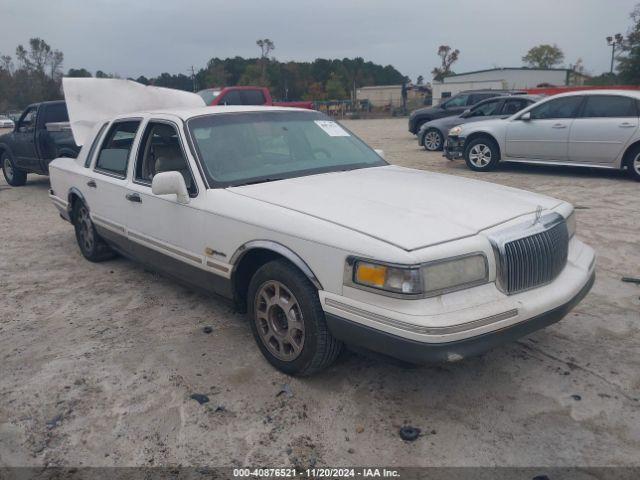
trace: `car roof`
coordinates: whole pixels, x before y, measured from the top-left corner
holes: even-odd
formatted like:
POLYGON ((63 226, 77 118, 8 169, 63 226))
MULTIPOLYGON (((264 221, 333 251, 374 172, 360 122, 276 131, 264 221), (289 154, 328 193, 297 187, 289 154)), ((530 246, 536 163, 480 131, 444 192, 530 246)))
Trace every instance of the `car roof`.
POLYGON ((590 89, 588 90, 577 90, 569 92, 562 93, 554 95, 550 98, 555 98, 575 96, 609 95, 626 96, 638 99, 640 99, 640 90, 614 89, 602 89, 594 90, 590 89))
POLYGON ((117 117, 120 118, 129 118, 137 116, 172 115, 186 121, 191 118, 208 115, 235 113, 266 112, 265 111, 301 112, 302 113, 311 111, 306 109, 287 107, 257 106, 205 106, 194 108, 171 108, 129 113, 117 117))

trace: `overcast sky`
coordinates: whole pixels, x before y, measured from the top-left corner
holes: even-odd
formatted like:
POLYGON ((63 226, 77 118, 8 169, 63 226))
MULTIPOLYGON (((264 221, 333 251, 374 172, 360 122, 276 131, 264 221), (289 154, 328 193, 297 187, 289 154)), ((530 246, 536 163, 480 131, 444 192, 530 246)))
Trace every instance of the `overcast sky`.
POLYGON ((306 60, 360 56, 380 64, 391 64, 414 80, 421 74, 430 81, 430 70, 438 64, 437 46, 445 43, 461 50, 460 59, 453 69, 458 72, 495 67, 522 66, 521 58, 530 47, 542 43, 556 43, 564 50, 566 66, 581 57, 588 72, 596 74, 608 71, 611 51, 604 38, 618 32, 625 33, 630 25, 629 13, 638 0, 328 0, 315 1, 295 0, 153 0, 0 0, 0 53, 14 55, 17 44, 26 44, 30 37, 39 36, 65 54, 64 70, 83 67, 93 72, 99 69, 125 77, 152 76, 163 72, 186 73, 191 64, 200 69, 211 57, 258 56, 257 38, 271 38, 276 44, 274 55, 278 60, 306 60))

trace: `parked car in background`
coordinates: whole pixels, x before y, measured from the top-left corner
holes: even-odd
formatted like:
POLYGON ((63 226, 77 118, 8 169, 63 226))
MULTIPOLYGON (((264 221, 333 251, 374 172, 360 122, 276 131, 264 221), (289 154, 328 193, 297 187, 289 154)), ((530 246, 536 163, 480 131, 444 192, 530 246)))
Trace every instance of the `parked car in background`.
MULTIPOLYGON (((62 216, 73 224, 81 254, 90 261, 103 261, 120 252, 192 285, 227 297, 246 313, 259 349, 270 363, 287 374, 309 375, 326 367, 335 360, 345 342, 413 362, 456 361, 520 337, 560 320, 586 295, 594 282, 595 252, 576 237, 574 208, 564 201, 503 186, 390 165, 360 139, 320 112, 276 107, 193 107, 187 91, 174 95, 188 106, 180 108, 153 108, 158 96, 145 89, 150 98, 141 113, 125 111, 107 120, 100 114, 77 159, 61 158, 52 162, 50 198, 62 216)), ((88 80, 64 84, 67 98, 82 98, 67 90, 88 80)), ((96 95, 106 99, 96 82, 96 95)))
POLYGON ((459 115, 477 103, 488 98, 504 95, 508 95, 521 92, 512 91, 494 90, 472 90, 459 93, 437 105, 418 109, 411 112, 408 122, 408 128, 411 133, 416 134, 424 123, 440 118, 459 115))
POLYGON ((626 169, 633 178, 640 181, 640 134, 639 130, 640 92, 625 90, 589 90, 556 95, 531 106, 507 119, 489 120, 457 126, 451 129, 445 147, 445 156, 450 159, 463 157, 471 170, 486 171, 495 168, 500 161, 518 162, 551 165, 568 165, 612 169, 626 169))
POLYGON ((461 115, 441 118, 423 124, 418 133, 418 143, 428 151, 434 151, 441 150, 450 129, 457 125, 480 121, 492 118, 506 118, 534 103, 545 97, 541 95, 520 95, 516 96, 503 96, 489 99, 479 102, 471 108, 464 111, 461 115))
POLYGON ((75 157, 79 150, 68 124, 68 115, 66 106, 64 101, 51 101, 31 105, 26 108, 15 125, 14 130, 0 137, 0 160, 5 179, 11 186, 20 186, 25 185, 28 173, 47 174, 50 161, 58 157, 75 157))
POLYGON ((223 105, 228 106, 234 105, 273 106, 282 106, 309 109, 313 109, 313 102, 308 101, 280 102, 274 102, 268 89, 263 87, 243 86, 234 86, 219 89, 215 88, 206 89, 197 92, 209 106, 223 105))
POLYGON ((4 115, 0 115, 0 129, 13 129, 14 127, 14 123, 11 119, 4 115))

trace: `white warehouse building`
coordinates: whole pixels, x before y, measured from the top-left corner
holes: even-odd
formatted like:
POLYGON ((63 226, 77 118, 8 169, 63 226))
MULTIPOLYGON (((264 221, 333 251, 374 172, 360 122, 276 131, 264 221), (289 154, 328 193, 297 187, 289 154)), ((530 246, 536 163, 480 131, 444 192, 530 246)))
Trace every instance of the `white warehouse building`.
POLYGON ((540 86, 570 86, 583 85, 589 77, 572 69, 549 69, 523 68, 497 68, 457 74, 453 74, 444 78, 442 82, 432 82, 433 96, 433 103, 438 104, 442 100, 454 95, 464 90, 483 89, 528 89, 540 86))

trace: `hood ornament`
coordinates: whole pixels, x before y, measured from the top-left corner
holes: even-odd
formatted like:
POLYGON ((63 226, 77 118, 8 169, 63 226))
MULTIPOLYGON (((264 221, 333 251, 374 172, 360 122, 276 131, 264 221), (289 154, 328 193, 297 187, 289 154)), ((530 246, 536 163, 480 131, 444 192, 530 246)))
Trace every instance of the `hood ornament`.
POLYGON ((541 221, 542 214, 543 210, 543 207, 539 205, 538 205, 536 209, 534 221, 533 221, 532 225, 535 225, 541 221))

